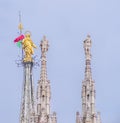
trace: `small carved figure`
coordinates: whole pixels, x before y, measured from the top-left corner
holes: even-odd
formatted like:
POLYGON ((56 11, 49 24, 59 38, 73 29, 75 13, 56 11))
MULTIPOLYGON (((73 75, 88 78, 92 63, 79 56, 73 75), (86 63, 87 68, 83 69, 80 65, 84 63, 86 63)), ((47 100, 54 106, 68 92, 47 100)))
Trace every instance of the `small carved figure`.
POLYGON ((84 46, 85 52, 86 57, 90 59, 91 57, 90 49, 91 47, 91 40, 89 34, 84 42, 84 46))
POLYGON ((47 41, 45 36, 44 36, 42 41, 41 42, 41 46, 40 44, 42 53, 46 53, 48 50, 49 44, 48 46, 48 41, 47 41))

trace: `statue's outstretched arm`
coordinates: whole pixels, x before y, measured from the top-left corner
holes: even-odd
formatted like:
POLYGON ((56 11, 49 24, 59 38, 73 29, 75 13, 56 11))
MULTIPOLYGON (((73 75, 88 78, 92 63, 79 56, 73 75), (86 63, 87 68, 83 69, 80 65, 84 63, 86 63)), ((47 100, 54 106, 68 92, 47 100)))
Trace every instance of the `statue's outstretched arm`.
POLYGON ((35 48, 37 48, 37 47, 33 42, 32 46, 35 48))

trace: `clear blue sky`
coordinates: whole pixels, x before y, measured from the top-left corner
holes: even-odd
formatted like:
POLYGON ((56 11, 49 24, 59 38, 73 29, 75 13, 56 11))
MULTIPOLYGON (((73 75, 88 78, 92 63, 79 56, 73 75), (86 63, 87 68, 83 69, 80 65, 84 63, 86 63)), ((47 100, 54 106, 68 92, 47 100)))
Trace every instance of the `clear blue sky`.
MULTIPOLYGON (((83 40, 86 38, 87 34, 90 34, 92 39, 92 74, 96 84, 96 110, 101 112, 102 123, 120 123, 120 54, 120 0, 0 0, 0 41, 1 39, 0 48, 0 105, 0 123, 19 123, 19 118, 21 97, 21 93, 23 78, 23 67, 18 68, 15 61, 20 53, 20 51, 13 42, 14 38, 18 36, 18 15, 19 9, 22 13, 22 21, 24 25, 24 33, 27 29, 32 32, 32 39, 38 47, 38 48, 35 52, 39 59, 40 55, 39 43, 43 36, 46 35, 50 45, 49 51, 47 55, 48 62, 47 66, 48 72, 48 77, 51 82, 52 96, 51 103, 52 111, 57 111, 58 123, 75 123, 75 117, 76 111, 81 111, 81 84, 84 77, 84 70, 85 64, 83 44, 83 40)), ((35 89, 37 82, 39 79, 40 67, 34 69, 34 75, 35 89)))

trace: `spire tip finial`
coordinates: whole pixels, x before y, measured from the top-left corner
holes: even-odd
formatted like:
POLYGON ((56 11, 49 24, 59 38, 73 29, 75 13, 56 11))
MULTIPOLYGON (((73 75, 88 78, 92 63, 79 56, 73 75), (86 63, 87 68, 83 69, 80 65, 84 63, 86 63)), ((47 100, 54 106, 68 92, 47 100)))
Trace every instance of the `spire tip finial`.
POLYGON ((20 33, 22 33, 23 27, 21 19, 21 11, 19 11, 19 23, 18 28, 20 31, 20 33))

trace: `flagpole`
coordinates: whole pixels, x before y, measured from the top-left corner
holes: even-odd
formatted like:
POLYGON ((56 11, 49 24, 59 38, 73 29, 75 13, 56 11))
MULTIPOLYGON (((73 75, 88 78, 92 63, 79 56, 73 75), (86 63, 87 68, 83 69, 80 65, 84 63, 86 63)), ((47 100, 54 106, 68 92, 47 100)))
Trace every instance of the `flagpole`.
MULTIPOLYGON (((21 19, 21 12, 19 10, 19 27, 18 25, 19 31, 20 36, 22 33, 23 27, 21 19)), ((22 61, 23 59, 23 47, 22 49, 22 61)))

